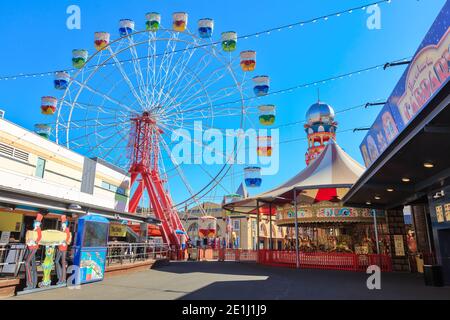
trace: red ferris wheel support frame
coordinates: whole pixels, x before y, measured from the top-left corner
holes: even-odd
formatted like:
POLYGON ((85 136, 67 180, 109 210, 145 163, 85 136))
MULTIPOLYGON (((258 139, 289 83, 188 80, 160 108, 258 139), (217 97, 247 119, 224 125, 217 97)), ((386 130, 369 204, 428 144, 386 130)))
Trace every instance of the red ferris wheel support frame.
POLYGON ((134 193, 130 201, 129 212, 136 212, 138 205, 146 189, 153 211, 157 219, 161 220, 162 224, 162 233, 164 241, 168 244, 181 248, 180 240, 175 231, 180 230, 185 231, 177 212, 173 205, 172 201, 169 194, 164 185, 165 181, 161 179, 158 165, 160 149, 159 148, 160 137, 162 132, 148 112, 144 112, 141 116, 135 117, 131 119, 132 123, 131 142, 132 143, 130 172, 131 176, 131 189, 136 181, 138 184, 134 193))

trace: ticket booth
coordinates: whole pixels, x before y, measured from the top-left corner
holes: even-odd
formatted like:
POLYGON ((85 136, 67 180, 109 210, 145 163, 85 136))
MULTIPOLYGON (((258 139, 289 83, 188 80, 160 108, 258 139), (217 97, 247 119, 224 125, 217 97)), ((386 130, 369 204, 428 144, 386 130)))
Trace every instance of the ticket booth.
POLYGON ((81 217, 78 221, 78 229, 75 246, 74 259, 74 264, 79 267, 80 283, 82 284, 99 281, 103 281, 106 265, 107 247, 110 223, 106 218, 94 214, 81 217))

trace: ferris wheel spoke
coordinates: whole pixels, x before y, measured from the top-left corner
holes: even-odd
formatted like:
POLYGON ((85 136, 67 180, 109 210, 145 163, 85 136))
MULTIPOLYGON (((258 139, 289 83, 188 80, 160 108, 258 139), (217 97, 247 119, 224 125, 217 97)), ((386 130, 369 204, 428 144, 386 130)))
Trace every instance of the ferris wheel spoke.
POLYGON ((220 68, 214 71, 209 75, 207 79, 202 82, 207 84, 202 86, 196 91, 192 93, 191 94, 190 89, 186 89, 180 97, 175 97, 175 99, 180 100, 175 104, 168 107, 172 108, 184 105, 185 104, 189 101, 193 99, 197 96, 203 94, 201 93, 207 91, 208 88, 213 86, 214 85, 219 81, 225 77, 225 73, 222 71, 224 71, 226 67, 220 67, 220 68))
POLYGON ((168 73, 164 73, 164 67, 167 63, 168 59, 173 57, 173 53, 169 52, 168 48, 172 48, 172 40, 177 36, 173 35, 167 40, 167 41, 166 45, 162 54, 158 54, 158 59, 160 56, 160 62, 158 65, 157 72, 155 69, 155 81, 153 87, 153 91, 152 98, 153 96, 152 107, 154 108, 159 100, 158 96, 160 93, 163 80, 163 73, 166 74, 168 73))
MULTIPOLYGON (((182 104, 187 107, 189 107, 192 103, 195 107, 204 105, 208 103, 212 103, 223 100, 227 98, 236 94, 239 90, 232 86, 228 86, 230 87, 225 87, 218 90, 214 92, 210 92, 208 96, 209 96, 209 100, 208 102, 200 101, 200 100, 204 98, 203 96, 198 96, 193 99, 189 100, 182 104), (199 99, 199 104, 194 103, 199 99)), ((185 109, 190 111, 190 108, 185 109)))
MULTIPOLYGON (((95 156, 93 153, 94 150, 100 150, 102 146, 103 150, 104 149, 103 145, 110 141, 111 141, 111 139, 118 137, 116 136, 118 135, 112 134, 107 137, 105 137, 101 140, 103 141, 98 142, 98 138, 97 141, 98 143, 95 145, 89 147, 88 150, 84 151, 88 154, 91 154, 95 156)), ((97 132, 96 137, 98 137, 99 136, 97 132)))
MULTIPOLYGON (((73 104, 68 101, 64 100, 63 103, 68 106, 77 106, 82 109, 95 109, 99 107, 103 110, 100 111, 106 111, 103 109, 107 109, 116 112, 123 112, 123 110, 113 108, 104 106, 105 105, 100 106, 97 104, 91 104, 78 101, 73 103, 73 104)), ((102 98, 104 98, 109 101, 113 102, 114 104, 119 105, 123 107, 127 110, 131 112, 134 110, 132 108, 117 101, 116 103, 115 99, 109 98, 105 98, 106 96, 102 98)))
POLYGON ((171 41, 178 39, 178 33, 171 38, 166 47, 163 56, 160 66, 159 73, 159 79, 160 77, 159 85, 159 89, 156 100, 157 106, 161 100, 161 97, 165 89, 166 84, 168 79, 172 74, 171 69, 172 64, 174 55, 174 52, 176 52, 177 41, 171 41))
MULTIPOLYGON (((201 115, 193 117, 187 117, 183 118, 184 122, 178 126, 176 125, 177 121, 170 121, 170 120, 164 123, 171 125, 176 128, 181 128, 185 127, 190 129, 189 125, 194 122, 202 120, 209 119, 210 115, 208 114, 204 114, 206 115, 201 115)), ((234 112, 228 111, 221 113, 216 113, 214 114, 214 118, 225 118, 236 117, 240 117, 242 116, 242 112, 241 110, 237 110, 234 112)), ((208 126, 209 129, 220 129, 213 126, 208 126)))
MULTIPOLYGON (((203 96, 197 96, 189 98, 184 101, 180 102, 177 106, 178 107, 182 105, 185 107, 181 112, 185 113, 188 112, 202 111, 210 109, 215 109, 213 104, 218 101, 222 101, 224 99, 239 93, 239 89, 236 89, 231 86, 230 87, 222 88, 217 91, 213 92, 208 95, 208 101, 202 101, 206 98, 203 96)), ((180 113, 180 111, 174 111, 166 115, 170 116, 176 113, 180 113)))
MULTIPOLYGON (((158 104, 163 106, 165 105, 167 100, 171 95, 174 89, 178 85, 180 81, 183 77, 185 71, 188 67, 188 65, 192 58, 196 52, 195 45, 194 48, 190 50, 183 51, 180 55, 180 57, 177 61, 174 68, 173 69, 170 73, 172 75, 176 75, 175 79, 173 81, 173 77, 171 77, 171 80, 168 85, 168 90, 164 90, 168 93, 166 94, 166 98, 159 102, 158 103, 158 104), (179 65, 181 70, 177 70, 177 65, 178 67, 179 65)), ((192 47, 187 47, 190 48, 192 47)))
POLYGON ((112 57, 115 62, 114 66, 116 66, 123 78, 123 79, 128 86, 131 92, 135 98, 139 103, 142 109, 144 109, 144 104, 141 98, 137 93, 131 81, 122 66, 122 62, 119 61, 116 55, 109 45, 108 47, 112 57))
POLYGON ((150 103, 148 93, 146 87, 146 85, 142 71, 140 59, 136 49, 136 45, 131 35, 130 37, 129 35, 128 40, 131 46, 129 46, 132 57, 132 60, 134 69, 136 76, 136 80, 138 84, 138 87, 142 97, 145 99, 147 107, 150 103))
MULTIPOLYGON (((84 135, 75 137, 67 142, 67 143, 71 143, 75 141, 79 141, 81 139, 85 139, 92 135, 92 132, 91 132, 84 135)), ((97 133, 103 132, 110 129, 112 127, 117 127, 118 123, 112 123, 114 124, 106 125, 96 132, 99 132, 97 133)), ((70 128, 69 127, 67 124, 66 128, 70 128)), ((71 122, 66 122, 69 124, 71 122)), ((123 122, 126 123, 126 121, 123 122)))
MULTIPOLYGON (((183 171, 180 166, 176 166, 176 169, 181 179, 187 190, 191 196, 191 197, 199 206, 199 208, 201 208, 199 200, 197 199, 197 195, 195 194, 186 177, 183 171)), ((176 160, 172 157, 170 150, 164 140, 161 140, 164 149, 169 156, 170 156, 172 163, 176 164, 176 160)), ((199 209, 203 210, 204 213, 204 209, 199 209)))
POLYGON ((156 48, 155 33, 151 32, 147 33, 148 37, 147 60, 146 84, 146 88, 148 99, 149 106, 153 105, 153 99, 155 80, 156 48), (152 87, 152 91, 150 94, 150 87, 152 87))
MULTIPOLYGON (((190 69, 190 73, 188 75, 190 76, 190 80, 185 83, 184 85, 180 85, 174 93, 171 98, 172 103, 168 105, 168 111, 172 110, 175 107, 182 105, 183 104, 176 101, 182 99, 183 99, 187 96, 194 96, 199 94, 203 91, 204 93, 208 87, 215 84, 211 82, 205 81, 203 83, 207 83, 207 85, 202 84, 201 80, 198 76, 209 66, 209 62, 205 62, 201 70, 194 70, 190 69), (200 83, 201 88, 197 92, 189 93, 194 86, 194 84, 199 85, 200 83)), ((206 59, 204 54, 200 60, 199 58, 199 63, 196 65, 200 65, 200 63, 206 59)), ((183 80, 184 80, 188 77, 184 77, 183 80)), ((211 72, 215 73, 216 71, 211 72)))
POLYGON ((107 153, 103 155, 103 159, 108 160, 108 158, 110 155, 112 151, 116 151, 118 148, 123 149, 125 148, 121 147, 119 147, 122 142, 127 140, 127 137, 123 135, 121 135, 121 138, 117 140, 113 147, 107 148, 105 149, 110 149, 107 153))

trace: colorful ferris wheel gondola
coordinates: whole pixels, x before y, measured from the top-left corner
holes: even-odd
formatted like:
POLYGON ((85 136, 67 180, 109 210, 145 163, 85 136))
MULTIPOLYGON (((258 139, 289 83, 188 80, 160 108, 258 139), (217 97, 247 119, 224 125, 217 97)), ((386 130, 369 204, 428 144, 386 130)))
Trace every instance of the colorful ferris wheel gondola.
POLYGON ((259 113, 259 120, 260 124, 265 126, 269 126, 274 124, 276 119, 276 109, 275 105, 270 104, 268 105, 262 105, 258 107, 259 113))
POLYGON ((45 115, 54 115, 57 109, 58 99, 54 97, 49 96, 45 96, 41 98, 41 113, 45 115))
POLYGON ((161 22, 161 16, 159 13, 153 12, 151 12, 146 14, 146 30, 149 31, 155 32, 159 30, 161 22))
POLYGON ((198 231, 200 237, 213 237, 216 235, 217 229, 217 218, 210 216, 205 215, 200 217, 198 223, 199 227, 198 231))
POLYGON ((119 22, 119 33, 121 37, 125 37, 130 35, 134 32, 135 28, 135 23, 133 20, 129 19, 121 19, 119 22))
POLYGON ((85 65, 88 59, 89 54, 87 50, 83 49, 76 49, 72 51, 72 63, 74 68, 79 69, 83 68, 85 65))
POLYGON ((240 64, 243 71, 248 72, 254 71, 256 67, 256 51, 250 50, 246 50, 248 51, 242 51, 240 54, 240 64))
POLYGON ((270 80, 269 76, 265 75, 260 75, 262 76, 256 76, 253 78, 254 88, 254 92, 256 96, 261 97, 259 96, 264 96, 268 94, 270 87, 270 80))
POLYGON ((110 34, 106 32, 95 32, 94 38, 94 44, 97 51, 100 51, 104 49, 109 45, 110 41, 110 34))
POLYGON ((258 136, 258 141, 257 152, 258 156, 263 157, 271 157, 272 155, 272 137, 270 136, 258 136))
POLYGON ((173 14, 173 28, 174 30, 179 32, 183 32, 186 30, 188 22, 188 14, 185 12, 177 12, 173 14))
POLYGON ((253 187, 251 188, 260 187, 262 183, 261 167, 247 167, 244 169, 245 177, 245 183, 247 187, 253 187))
POLYGON ((205 19, 200 19, 198 22, 198 29, 199 37, 202 38, 211 38, 213 33, 214 27, 214 20, 209 18, 203 18, 205 19))
POLYGON ((60 71, 55 73, 54 86, 55 89, 58 90, 66 90, 70 81, 70 74, 64 71, 60 71))
POLYGON ((242 196, 238 194, 226 194, 224 197, 224 203, 227 204, 232 202, 241 200, 242 198, 242 196))
POLYGON ((226 52, 230 52, 235 51, 237 47, 237 43, 238 37, 236 32, 232 31, 227 31, 229 32, 223 32, 221 36, 222 49, 226 52))
POLYGON ((51 126, 47 124, 36 124, 34 127, 34 129, 35 133, 42 137, 46 139, 49 139, 51 134, 51 126))

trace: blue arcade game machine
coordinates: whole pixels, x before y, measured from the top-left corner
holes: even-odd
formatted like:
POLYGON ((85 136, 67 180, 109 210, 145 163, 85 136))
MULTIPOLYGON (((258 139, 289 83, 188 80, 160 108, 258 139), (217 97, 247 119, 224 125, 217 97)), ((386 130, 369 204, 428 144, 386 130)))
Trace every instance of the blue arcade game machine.
POLYGON ((76 237, 76 241, 74 251, 74 264, 80 268, 79 273, 79 279, 81 284, 99 281, 103 280, 105 271, 107 251, 107 247, 109 232, 109 221, 105 218, 94 214, 85 216, 78 219, 78 229, 76 237))

